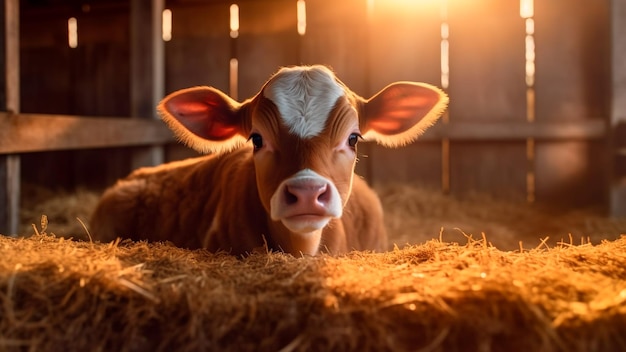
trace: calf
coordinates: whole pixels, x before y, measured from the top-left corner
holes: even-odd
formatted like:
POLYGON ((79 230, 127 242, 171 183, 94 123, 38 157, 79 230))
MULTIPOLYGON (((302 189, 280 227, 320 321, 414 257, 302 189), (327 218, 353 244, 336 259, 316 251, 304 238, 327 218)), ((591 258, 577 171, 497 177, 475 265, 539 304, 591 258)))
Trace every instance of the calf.
POLYGON ((182 247, 226 251, 239 255, 263 246, 297 255, 315 255, 321 250, 336 254, 354 250, 385 250, 387 242, 380 200, 361 178, 354 176, 358 140, 373 140, 385 146, 394 147, 409 143, 436 121, 447 105, 447 96, 437 88, 422 83, 400 82, 388 86, 367 101, 351 91, 325 66, 281 68, 255 96, 241 104, 213 87, 196 87, 177 91, 164 98, 157 111, 179 139, 195 150, 212 155, 137 170, 105 192, 92 218, 91 229, 96 239, 108 241, 120 236, 136 240, 167 241, 182 247))

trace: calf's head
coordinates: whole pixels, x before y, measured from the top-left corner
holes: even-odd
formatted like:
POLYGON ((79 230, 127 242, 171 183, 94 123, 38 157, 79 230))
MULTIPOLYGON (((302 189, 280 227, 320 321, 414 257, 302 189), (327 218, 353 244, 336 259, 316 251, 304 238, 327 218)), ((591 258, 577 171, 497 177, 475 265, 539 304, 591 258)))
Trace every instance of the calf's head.
POLYGON ((219 90, 209 87, 196 87, 177 91, 164 98, 158 108, 163 119, 183 142, 201 152, 224 153, 249 142, 253 156, 259 198, 269 217, 274 242, 293 253, 315 254, 319 246, 322 230, 334 218, 340 218, 351 193, 353 173, 357 157, 356 146, 360 139, 374 140, 380 144, 391 147, 400 146, 411 142, 427 128, 434 123, 447 106, 447 96, 437 88, 422 83, 400 82, 388 86, 369 99, 364 99, 347 88, 330 70, 323 66, 281 68, 268 82, 256 96, 242 103, 233 100, 219 90))

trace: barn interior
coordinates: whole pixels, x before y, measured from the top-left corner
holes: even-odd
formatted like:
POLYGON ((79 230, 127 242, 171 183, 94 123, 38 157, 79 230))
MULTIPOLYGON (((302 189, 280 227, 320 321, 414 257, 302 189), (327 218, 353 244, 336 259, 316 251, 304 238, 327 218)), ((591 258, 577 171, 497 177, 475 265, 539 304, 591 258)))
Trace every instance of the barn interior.
MULTIPOLYGON (((443 88, 451 97, 449 109, 439 123, 413 144, 397 150, 361 143, 357 173, 390 198, 388 209, 398 202, 390 193, 407 185, 419 188, 414 196, 430 206, 414 208, 411 227, 425 229, 414 241, 400 237, 400 245, 436 237, 442 227, 452 235, 485 233, 504 249, 516 248, 520 240, 534 245, 547 236, 558 241, 572 233, 576 238, 615 239, 623 232, 624 201, 623 122, 623 85, 619 78, 620 41, 609 0, 597 4, 516 2, 508 4, 487 1, 472 5, 461 1, 347 1, 330 6, 324 1, 245 1, 241 2, 180 0, 163 2, 101 1, 20 1, 16 58, 5 62, 14 72, 6 78, 15 104, 4 109, 22 117, 16 122, 4 118, 2 145, 5 207, 2 233, 27 234, 45 213, 58 234, 85 235, 82 225, 57 204, 64 194, 71 204, 78 191, 98 193, 137 167, 190 157, 195 154, 175 141, 154 115, 157 102, 170 91, 198 85, 211 85, 240 100, 253 96, 278 67, 301 64, 326 64, 355 92, 367 98, 391 82, 402 80, 426 82, 443 88), (494 203, 492 209, 467 212, 482 203, 494 203), (536 213, 537 220, 526 219, 536 213)), ((83 195, 78 215, 86 221, 89 216, 88 195, 83 195)))
MULTIPOLYGON (((76 299, 75 313, 91 300, 130 302, 136 311, 115 314, 116 326, 97 336, 98 346, 136 350, 171 347, 185 340, 190 350, 225 348, 302 350, 310 348, 463 350, 464 343, 482 350, 512 347, 548 350, 625 348, 626 286, 624 241, 626 214, 626 0, 501 1, 497 0, 150 0, 5 0, 2 15, 0 121, 0 227, 6 259, 0 266, 0 347, 70 346, 70 342, 53 332, 67 320, 42 329, 29 320, 28 303, 48 307, 76 299), (450 97, 450 106, 439 122, 412 144, 396 150, 361 142, 356 172, 377 190, 383 202, 390 241, 389 254, 354 253, 344 258, 297 258, 265 253, 241 261, 154 244, 137 243, 89 244, 88 218, 102 191, 134 169, 198 155, 176 141, 156 115, 155 107, 165 94, 187 87, 210 84, 240 101, 254 95, 279 66, 326 64, 355 92, 367 98, 393 81, 419 81, 441 87, 450 97), (180 288, 202 295, 201 282, 190 278, 197 273, 212 274, 210 283, 238 293, 228 302, 209 296, 228 309, 219 310, 203 301, 187 301, 200 307, 196 324, 186 320, 184 334, 150 344, 156 320, 141 319, 143 312, 163 308, 175 315, 180 288), (301 294, 312 286, 319 288, 306 309, 323 309, 318 323, 302 322, 306 312, 287 312, 271 305, 275 297, 301 294), (358 281, 367 281, 365 271, 397 278, 412 276, 397 289, 364 295, 358 281), (233 274, 252 279, 249 270, 271 282, 266 263, 281 279, 266 296, 254 298, 251 291, 268 289, 259 283, 226 282, 219 279, 233 274), (461 276, 446 285, 458 296, 416 290, 416 286, 435 287, 455 273, 461 276), (371 319, 382 312, 385 325, 358 330, 359 316, 371 319), (325 319, 344 332, 314 334, 325 319), (485 307, 485 321, 457 319, 460 313, 474 314, 485 307), (399 320, 410 329, 391 339, 386 336, 399 320), (55 296, 44 300, 49 275, 56 277, 55 296), (137 340, 127 345, 112 337, 118 330, 137 340), (494 280, 498 262, 507 269, 496 277, 514 277, 513 283, 494 280), (214 313, 230 317, 211 327, 207 317, 214 313), (265 334, 277 337, 261 346, 250 342, 265 334), (67 269, 84 265, 65 257, 74 252, 90 269, 67 269), (262 317, 276 325, 252 331, 262 317), (422 282, 430 270, 437 270, 436 281, 422 282), (220 263, 234 268, 225 274, 214 269, 220 263), (550 291, 558 279, 567 292, 550 291), (475 275, 487 283, 476 291, 475 275), (336 285, 313 284, 334 277, 336 285), (533 301, 538 292, 547 296, 546 301, 533 301), (41 258, 23 251, 50 253, 41 258), (229 308, 244 301, 242 312, 229 308), (233 336, 238 329, 248 332, 238 339, 233 336), (460 333, 469 326, 476 336, 460 333), (593 280, 604 285, 592 291, 593 280), (550 269, 537 273, 543 262, 550 269), (58 238, 79 239, 71 244, 58 238), (153 274, 157 268, 169 274, 153 274)), ((93 330, 69 324, 64 334, 74 337, 93 330)), ((111 311, 99 302, 91 313, 105 320, 111 311)), ((58 314, 50 307, 37 322, 58 314)), ((78 346, 90 347, 88 333, 78 346)))

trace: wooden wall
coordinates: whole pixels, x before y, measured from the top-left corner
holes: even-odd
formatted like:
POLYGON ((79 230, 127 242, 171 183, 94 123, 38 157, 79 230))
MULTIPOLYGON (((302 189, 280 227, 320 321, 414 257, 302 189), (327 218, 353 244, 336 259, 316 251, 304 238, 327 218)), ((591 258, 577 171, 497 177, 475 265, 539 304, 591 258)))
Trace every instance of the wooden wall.
MULTIPOLYGON (((537 120, 576 121, 595 119, 608 120, 611 99, 610 70, 610 41, 611 35, 609 1, 594 1, 592 7, 588 1, 580 0, 558 0, 554 1, 536 1, 537 74, 536 79, 536 110, 537 120)), ((537 143, 537 157, 536 172, 537 192, 539 199, 564 199, 579 204, 597 199, 606 192, 606 166, 608 162, 605 151, 606 141, 587 141, 573 140, 556 143, 552 142, 537 143)))
MULTIPOLYGON (((605 202, 608 189, 606 139, 597 137, 529 138, 500 136, 480 127, 500 123, 513 129, 528 122, 527 88, 525 78, 525 20, 519 16, 519 1, 481 0, 440 0, 418 1, 396 0, 307 0, 307 33, 301 37, 296 31, 296 0, 240 1, 240 30, 237 39, 229 37, 229 1, 170 0, 165 5, 173 11, 173 39, 165 44, 165 92, 196 85, 212 85, 229 93, 229 63, 232 58, 238 59, 238 99, 250 98, 279 66, 318 63, 330 65, 344 82, 360 95, 369 96, 395 80, 415 80, 441 85, 441 24, 449 24, 449 82, 450 108, 443 124, 464 123, 485 138, 429 137, 403 149, 391 150, 361 143, 358 171, 373 183, 411 182, 461 195, 476 191, 518 199, 531 198, 575 205, 605 202)), ((104 116, 129 116, 129 5, 125 2, 94 2, 88 7, 72 2, 51 2, 52 7, 24 1, 21 14, 22 110, 26 112, 104 116), (75 15, 79 24, 79 47, 71 50, 66 43, 66 20, 75 15)), ((609 119, 611 81, 610 68, 611 46, 609 0, 553 0, 535 2, 536 75, 534 84, 535 102, 531 106, 535 124, 586 121, 606 123, 609 119)), ((50 173, 55 184, 94 183, 101 186, 128 170, 125 149, 28 154, 23 160, 23 169, 48 169, 46 177, 23 172, 25 178, 50 184, 50 173)), ((168 154, 173 158, 191 155, 174 147, 168 154)))

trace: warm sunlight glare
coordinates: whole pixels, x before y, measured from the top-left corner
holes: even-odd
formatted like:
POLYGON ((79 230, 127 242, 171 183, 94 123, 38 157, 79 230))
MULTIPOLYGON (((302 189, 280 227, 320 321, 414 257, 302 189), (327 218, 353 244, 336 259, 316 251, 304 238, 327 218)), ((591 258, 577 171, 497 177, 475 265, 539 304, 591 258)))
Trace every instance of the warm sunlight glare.
POLYGON ((236 4, 232 4, 230 7, 230 34, 231 38, 237 38, 239 34, 239 6, 236 4))
POLYGON ((526 29, 527 33, 526 35, 525 42, 526 74, 526 82, 527 86, 534 86, 535 66, 535 43, 533 34, 534 32, 534 22, 532 18, 528 18, 526 21, 526 29))
POLYGON ((297 28, 298 34, 302 36, 305 35, 306 31, 306 4, 304 0, 298 0, 297 3, 297 28))
POLYGON ((533 87, 527 87, 526 99, 527 103, 527 121, 530 122, 534 122, 535 120, 535 92, 533 87))
POLYGON ((534 33, 534 21, 532 18, 528 18, 525 22, 526 28, 526 34, 529 35, 533 35, 534 33))
POLYGON ((165 9, 162 13, 162 37, 163 41, 170 41, 172 38, 172 11, 169 9, 165 9))
POLYGON ((449 43, 448 39, 449 33, 449 28, 447 22, 442 22, 441 27, 441 55, 440 53, 441 59, 441 85, 443 89, 447 89, 449 85, 449 43))
POLYGON ((523 18, 530 18, 534 16, 534 0, 520 0, 520 16, 523 18))
MULTIPOLYGON (((435 6, 438 7, 441 5, 441 0, 379 0, 376 2, 383 6, 389 6, 397 8, 405 8, 403 9, 411 8, 415 9, 418 8, 435 6)), ((370 1, 373 4, 376 0, 368 0, 368 6, 370 5, 370 1)))
POLYGON ((68 44, 70 48, 76 48, 78 45, 78 36, 77 19, 74 17, 72 17, 68 19, 68 44))
POLYGON ((367 17, 368 21, 371 21, 373 17, 374 11, 374 0, 366 0, 366 9, 367 17))
POLYGON ((229 84, 230 97, 236 100, 238 99, 238 61, 235 57, 230 60, 229 84))
MULTIPOLYGON (((527 89, 526 96, 526 120, 530 123, 535 123, 535 91, 534 87, 535 73, 535 38, 534 40, 535 26, 533 17, 534 15, 534 5, 533 0, 520 0, 520 16, 524 19, 525 31, 525 77, 527 89)), ((535 150, 535 138, 530 137, 526 139, 526 157, 527 161, 526 184, 526 189, 527 201, 531 203, 535 202, 536 193, 535 150)))

